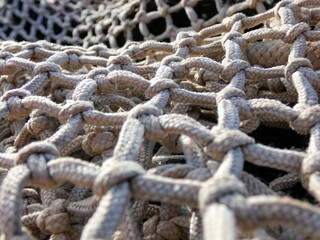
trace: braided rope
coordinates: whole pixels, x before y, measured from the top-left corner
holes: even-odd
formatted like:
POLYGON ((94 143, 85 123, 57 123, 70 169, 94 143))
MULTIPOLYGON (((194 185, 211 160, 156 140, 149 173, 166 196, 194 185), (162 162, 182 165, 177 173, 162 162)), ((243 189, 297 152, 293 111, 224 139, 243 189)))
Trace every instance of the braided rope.
POLYGON ((319 40, 320 0, 281 1, 267 11, 261 1, 247 1, 228 6, 218 0, 214 2, 218 13, 205 20, 196 15, 200 5, 214 7, 209 1, 117 1, 113 2, 49 1, 9 1, 0 8, 0 31, 0 92, 0 229, 2 239, 145 239, 173 240, 184 239, 320 239, 320 211, 318 207, 320 177, 320 110, 318 97, 320 86, 319 40), (285 149, 260 143, 255 133, 262 126, 273 126, 282 131, 310 136, 306 149, 285 149), (245 166, 249 163, 283 173, 263 183, 257 174, 249 174, 245 166), (165 32, 157 36, 150 33, 147 24, 158 17, 166 20, 165 32), (192 25, 185 28, 174 27, 172 14, 184 10, 192 25), (309 201, 303 201, 289 192, 298 182, 302 183, 309 201), (135 41, 132 31, 138 25, 145 42, 135 41), (126 44, 119 49, 117 38, 121 33, 126 32, 126 44), (254 8, 258 13, 248 17, 240 11, 254 8), (38 40, 37 30, 43 33, 48 41, 38 40), (88 34, 83 40, 79 36, 80 29, 88 34), (52 34, 60 26, 64 26, 61 34, 52 34), (19 33, 26 42, 7 40, 19 38, 19 33), (11 22, 14 16, 19 17, 20 23, 11 22), (47 29, 40 24, 46 16, 47 29), (30 32, 26 32, 26 24, 32 24, 30 32), (170 42, 160 41, 170 37, 170 42), (151 6, 157 9, 149 12, 151 6))

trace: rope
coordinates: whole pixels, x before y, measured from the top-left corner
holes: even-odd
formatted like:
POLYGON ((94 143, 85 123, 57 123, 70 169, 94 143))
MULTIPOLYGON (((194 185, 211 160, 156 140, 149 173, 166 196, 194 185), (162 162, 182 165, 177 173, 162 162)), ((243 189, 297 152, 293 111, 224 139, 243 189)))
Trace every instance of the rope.
POLYGON ((318 97, 320 86, 319 40, 320 2, 316 0, 281 1, 275 5, 252 0, 231 4, 216 0, 149 1, 145 0, 124 1, 25 1, 13 0, 0 3, 0 112, 0 230, 2 239, 141 239, 145 240, 214 239, 320 239, 320 211, 318 207, 320 177, 320 110, 318 97), (288 149, 262 142, 256 133, 267 126, 280 132, 272 136, 275 143, 283 131, 309 136, 307 146, 292 146, 288 149), (191 25, 180 27, 185 19, 179 20, 183 12, 191 25), (294 192, 300 181, 304 191, 300 196, 294 192), (250 167, 265 170, 265 175, 250 171, 250 167), (267 177, 268 171, 276 174, 267 177))

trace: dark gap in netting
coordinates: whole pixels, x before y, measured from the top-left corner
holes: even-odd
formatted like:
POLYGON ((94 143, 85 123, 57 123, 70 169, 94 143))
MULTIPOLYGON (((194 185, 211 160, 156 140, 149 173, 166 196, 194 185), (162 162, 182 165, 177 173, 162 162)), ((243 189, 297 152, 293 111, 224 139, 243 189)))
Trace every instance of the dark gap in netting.
POLYGON ((152 200, 148 201, 149 204, 159 206, 161 205, 161 202, 155 201, 150 201, 152 200))
POLYGON ((111 48, 110 42, 107 40, 106 42, 105 40, 105 45, 109 48, 111 48))
POLYGON ((70 30, 68 30, 66 34, 66 36, 72 37, 73 35, 72 31, 70 30))
POLYGON ((243 171, 248 173, 256 177, 261 181, 266 184, 269 185, 269 183, 275 179, 284 175, 288 173, 287 172, 274 169, 266 167, 258 166, 246 161, 245 161, 244 165, 244 169, 243 171))
POLYGON ((45 4, 45 10, 49 12, 48 13, 49 15, 53 15, 55 13, 55 9, 50 5, 45 4))
POLYGON ((166 42, 170 43, 171 42, 170 38, 166 38, 162 40, 162 42, 166 42))
POLYGON ((121 32, 116 38, 116 39, 118 46, 119 47, 125 46, 123 45, 127 42, 126 41, 125 37, 124 32, 121 32))
POLYGON ((82 150, 80 150, 73 152, 71 155, 72 157, 82 159, 88 161, 90 161, 92 157, 93 156, 90 156, 87 154, 82 150))
POLYGON ((19 33, 15 38, 16 41, 20 42, 25 40, 19 33))
POLYGON ((189 19, 184 9, 181 9, 180 11, 172 13, 171 15, 173 22, 174 25, 179 28, 187 27, 191 26, 190 20, 189 19))
POLYGON ((264 6, 267 10, 271 9, 273 6, 273 4, 269 4, 268 2, 262 2, 264 6))
POLYGON ((45 38, 45 35, 39 30, 37 30, 36 33, 36 39, 41 40, 45 38))
POLYGON ((19 25, 21 21, 21 19, 17 16, 14 14, 12 16, 12 24, 15 25, 19 25))
POLYGON ((61 33, 63 29, 56 23, 54 23, 53 28, 54 32, 56 35, 61 33))
POLYGON ((28 33, 30 33, 31 29, 31 24, 28 22, 26 22, 24 26, 25 31, 28 33))
POLYGON ((274 6, 282 0, 272 0, 272 6, 274 6))
MULTIPOLYGON (((200 113, 199 118, 206 121, 214 123, 217 123, 217 119, 211 111, 210 110, 208 111, 200 111, 200 113)), ((205 110, 203 107, 202 110, 205 110)))
POLYGON ((7 4, 12 4, 13 2, 13 0, 7 0, 7 4))
POLYGON ((68 6, 65 6, 64 8, 67 13, 69 13, 70 11, 70 13, 74 11, 74 9, 68 6))
MULTIPOLYGON (((168 160, 164 163, 167 164, 186 164, 186 163, 185 159, 178 159, 170 158, 170 156, 168 156, 168 160)), ((174 155, 173 153, 172 156, 174 155)), ((177 154, 180 155, 182 154, 177 154)))
POLYGON ((250 32, 250 31, 258 29, 263 28, 263 27, 264 26, 262 22, 261 24, 259 24, 251 28, 249 28, 245 29, 244 33, 250 32))
POLYGON ((47 27, 48 19, 44 17, 43 16, 41 23, 46 29, 47 27))
POLYGON ((297 199, 309 202, 313 204, 315 204, 319 202, 305 190, 300 182, 291 188, 284 191, 286 195, 288 195, 296 199, 297 199))
POLYGON ((144 39, 144 38, 139 29, 139 25, 138 24, 132 29, 133 39, 135 41, 143 41, 144 39))
POLYGON ((259 128, 250 134, 249 135, 253 137, 256 141, 265 145, 283 149, 285 148, 288 149, 296 148, 297 149, 304 149, 307 147, 308 143, 308 136, 301 135, 290 129, 285 129, 279 128, 260 125, 259 128))
POLYGON ((157 6, 155 2, 156 1, 149 1, 146 6, 146 10, 147 14, 148 12, 157 11, 157 6))
POLYGON ((253 16, 257 15, 257 11, 254 9, 247 9, 240 11, 245 14, 247 16, 253 16))
POLYGON ((12 28, 8 27, 7 28, 5 31, 6 36, 9 36, 12 31, 12 28))
POLYGON ((103 26, 102 31, 103 34, 106 35, 108 34, 108 29, 110 29, 106 26, 103 26))
POLYGON ((30 8, 28 14, 29 12, 29 16, 32 20, 36 21, 38 17, 37 13, 35 12, 31 9, 30 8))
POLYGON ((88 34, 84 31, 83 31, 79 33, 79 37, 82 39, 84 39, 87 35, 88 34))
POLYGON ((139 9, 139 6, 137 6, 135 7, 128 12, 126 18, 127 16, 127 19, 131 20, 135 18, 135 16, 139 9))
POLYGON ((204 0, 200 2, 194 7, 194 8, 199 18, 201 18, 205 20, 207 20, 216 15, 218 11, 217 12, 216 6, 214 2, 215 1, 209 0, 204 0))
POLYGON ((223 5, 226 6, 227 4, 227 7, 233 5, 233 4, 241 2, 243 0, 222 0, 223 5))
POLYGON ((149 28, 150 33, 155 34, 153 35, 157 36, 161 34, 165 31, 166 27, 166 22, 164 18, 159 18, 152 20, 148 25, 147 23, 148 30, 149 28))
POLYGON ((172 6, 173 6, 179 3, 181 1, 179 0, 166 0, 164 1, 167 5, 172 6))
POLYGON ((76 19, 71 19, 70 23, 72 28, 76 28, 79 24, 80 23, 75 20, 76 19))
POLYGON ((23 3, 24 2, 20 1, 18 3, 18 8, 21 12, 23 8, 23 3))
POLYGON ((153 155, 155 155, 159 150, 162 146, 159 142, 156 142, 154 147, 153 150, 153 155))

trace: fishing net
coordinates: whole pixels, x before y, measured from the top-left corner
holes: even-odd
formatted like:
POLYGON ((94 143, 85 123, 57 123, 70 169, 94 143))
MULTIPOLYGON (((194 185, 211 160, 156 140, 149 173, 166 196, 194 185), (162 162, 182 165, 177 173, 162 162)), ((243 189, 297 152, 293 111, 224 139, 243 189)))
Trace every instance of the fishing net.
POLYGON ((320 0, 303 0, 272 2, 250 0, 243 2, 230 2, 202 0, 102 1, 9 0, 0 2, 0 117, 0 219, 1 239, 86 239, 143 240, 278 239, 320 239, 320 173, 320 107, 318 99, 320 84, 320 29, 320 0))

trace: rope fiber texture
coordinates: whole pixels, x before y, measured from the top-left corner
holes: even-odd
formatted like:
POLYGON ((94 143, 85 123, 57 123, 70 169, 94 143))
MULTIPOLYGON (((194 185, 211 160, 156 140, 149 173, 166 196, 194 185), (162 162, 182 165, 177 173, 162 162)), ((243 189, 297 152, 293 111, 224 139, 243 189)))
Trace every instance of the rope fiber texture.
POLYGON ((172 240, 295 239, 320 239, 320 107, 319 103, 320 83, 320 0, 286 0, 275 3, 252 0, 234 3, 208 0, 57 1, 53 0, 29 1, 0 1, 0 165, 0 231, 2 240, 52 239, 172 240))

